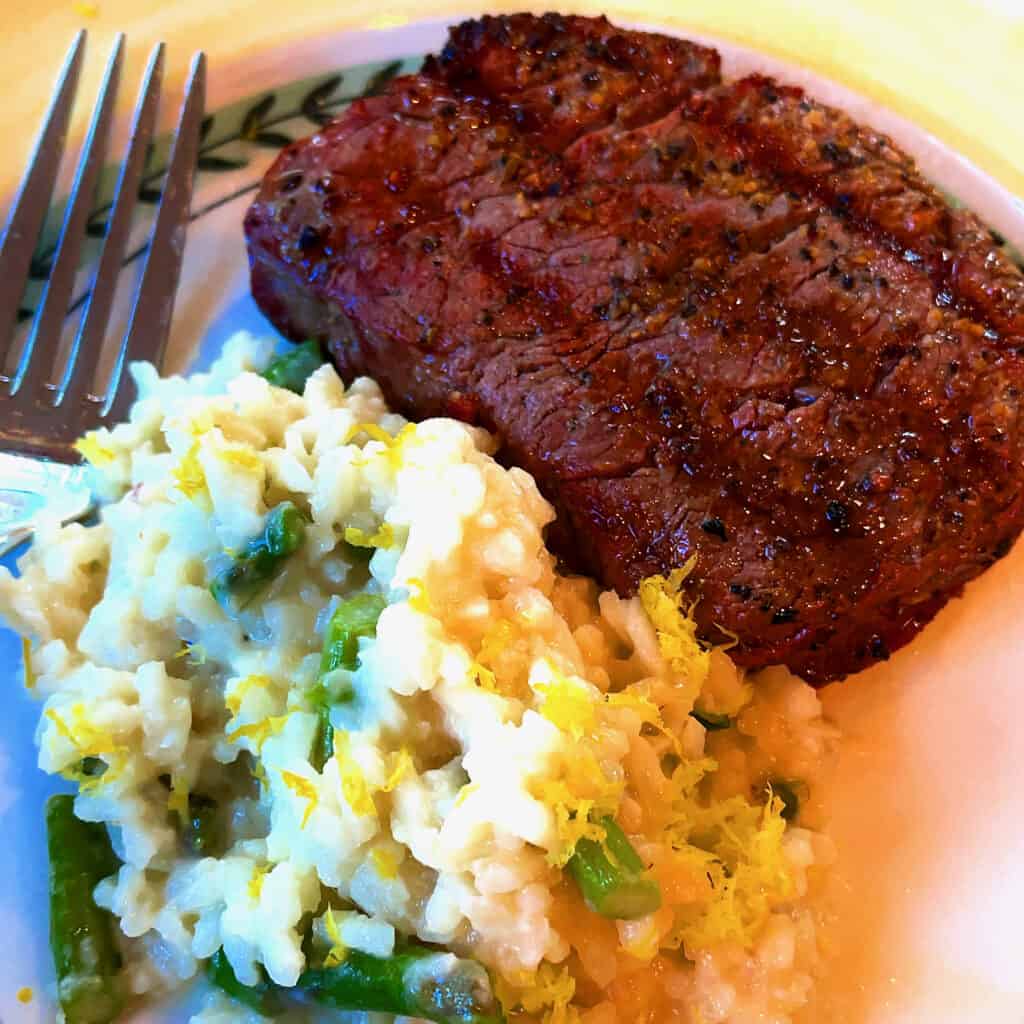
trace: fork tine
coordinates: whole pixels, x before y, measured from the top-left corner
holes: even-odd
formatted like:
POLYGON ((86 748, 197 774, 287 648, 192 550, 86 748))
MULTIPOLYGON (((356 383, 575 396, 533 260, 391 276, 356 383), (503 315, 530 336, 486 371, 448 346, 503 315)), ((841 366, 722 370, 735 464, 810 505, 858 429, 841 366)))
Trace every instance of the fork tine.
POLYGON ((12 395, 24 386, 28 394, 37 395, 53 374, 62 336, 62 330, 75 280, 86 225, 100 173, 105 159, 124 55, 124 34, 117 37, 109 60, 104 80, 79 162, 64 219, 50 277, 45 287, 40 305, 11 385, 12 395))
POLYGON ((104 416, 115 421, 124 418, 133 398, 131 384, 124 381, 124 368, 131 361, 147 358, 159 369, 162 362, 170 327, 184 249, 205 104, 205 56, 200 52, 194 59, 171 154, 162 198, 151 237, 140 286, 132 312, 129 326, 112 375, 104 416))
POLYGON ((0 280, 0 357, 4 357, 9 347, 18 306, 23 293, 37 239, 47 211, 62 155, 85 47, 86 33, 83 29, 75 39, 65 60, 54 96, 36 144, 33 155, 10 212, 0 245, 0 266, 4 267, 0 280))
POLYGON ((163 72, 165 48, 161 42, 152 51, 136 103, 130 136, 108 219, 108 224, 96 274, 69 358, 61 386, 64 390, 64 404, 70 415, 82 414, 95 416, 99 407, 72 411, 72 406, 84 404, 92 393, 92 386, 103 349, 104 338, 131 229, 131 223, 145 166, 149 143, 155 129, 163 72))

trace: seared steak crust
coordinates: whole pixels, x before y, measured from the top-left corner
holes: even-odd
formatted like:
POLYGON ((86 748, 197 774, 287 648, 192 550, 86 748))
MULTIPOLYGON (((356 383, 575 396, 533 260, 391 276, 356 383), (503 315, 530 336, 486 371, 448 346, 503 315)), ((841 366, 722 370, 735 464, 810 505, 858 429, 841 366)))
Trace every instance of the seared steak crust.
POLYGON ((505 459, 530 471, 560 514, 552 539, 568 562, 627 594, 643 576, 677 567, 697 553, 698 620, 707 637, 739 636, 733 655, 748 667, 782 662, 815 683, 842 677, 902 646, 962 585, 1007 551, 1024 523, 1021 392, 1024 387, 1024 278, 971 213, 950 208, 889 140, 793 89, 759 76, 722 84, 717 53, 684 41, 617 29, 604 19, 517 15, 461 23, 440 55, 279 156, 246 218, 254 297, 287 337, 325 339, 343 375, 371 374, 399 409, 416 417, 451 415, 483 424, 503 438, 505 459))

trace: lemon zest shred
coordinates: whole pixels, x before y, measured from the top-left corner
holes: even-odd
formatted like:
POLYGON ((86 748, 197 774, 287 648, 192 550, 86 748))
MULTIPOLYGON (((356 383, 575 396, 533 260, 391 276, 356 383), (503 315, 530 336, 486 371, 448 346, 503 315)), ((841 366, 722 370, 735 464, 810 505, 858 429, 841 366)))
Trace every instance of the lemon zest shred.
POLYGON ((23 986, 17 990, 16 995, 18 1002, 25 1004, 30 1004, 34 996, 34 993, 32 988, 28 986, 23 986))
POLYGON ((180 461, 171 471, 171 476, 177 488, 187 499, 192 500, 207 493, 207 484, 205 472, 199 459, 200 442, 195 440, 180 461))
POLYGON ((495 673, 480 662, 476 660, 470 663, 469 672, 471 681, 480 687, 480 688, 492 693, 497 693, 497 682, 495 673))
POLYGON ((344 531, 344 540, 349 544, 355 547, 366 548, 389 548, 395 545, 394 531, 389 523, 382 523, 374 533, 370 534, 356 527, 347 527, 344 531))
POLYGON ((676 907, 676 923, 661 943, 662 948, 707 948, 723 942, 735 942, 750 949, 775 907, 791 897, 795 886, 781 845, 787 824, 782 817, 783 801, 773 795, 763 807, 739 796, 706 803, 697 796, 701 780, 718 766, 712 758, 681 762, 671 776, 670 818, 664 832, 677 861, 691 868, 695 877, 709 880, 703 896, 676 907))
POLYGON ((603 843, 605 831, 597 822, 607 816, 615 817, 622 797, 624 781, 608 779, 594 751, 586 743, 575 746, 570 756, 563 759, 560 773, 553 777, 534 781, 531 793, 549 808, 554 816, 556 841, 547 852, 548 863, 556 867, 564 867, 571 857, 579 840, 584 838, 603 843))
POLYGON ((238 726, 227 733, 225 738, 232 743, 236 743, 241 739, 248 739, 253 742, 257 750, 261 750, 266 740, 280 732, 290 715, 286 714, 279 716, 272 716, 257 722, 250 723, 238 726))
POLYGON ((415 773, 415 766, 410 751, 403 746, 400 750, 391 755, 391 762, 387 779, 382 787, 382 792, 389 793, 394 791, 401 782, 410 775, 415 773))
POLYGON ((540 664, 540 675, 548 675, 548 681, 532 682, 533 691, 541 696, 540 714, 562 731, 568 733, 576 742, 592 731, 597 721, 596 702, 583 683, 577 680, 571 680, 560 673, 548 659, 543 658, 540 664))
POLYGON ((341 938, 340 932, 331 907, 329 906, 324 915, 324 926, 332 943, 331 948, 327 954, 324 963, 325 967, 333 967, 342 964, 347 957, 348 951, 341 938))
POLYGON ((672 570, 668 576, 654 575, 642 580, 639 587, 640 601, 655 630, 661 654, 674 674, 685 687, 690 702, 696 697, 708 676, 710 665, 710 650, 697 639, 693 610, 694 604, 684 610, 681 586, 696 565, 696 556, 692 556, 682 567, 672 570))
POLYGON ((348 735, 342 732, 336 732, 334 738, 334 758, 337 764, 342 795, 354 813, 360 816, 376 815, 376 809, 365 776, 350 754, 348 735))
POLYGON ((88 462, 97 469, 102 469, 115 461, 117 455, 113 449, 99 440, 99 431, 90 431, 74 442, 73 448, 88 462))
POLYGON ((425 615, 432 614, 431 602, 424 583, 422 579, 415 577, 411 577, 404 583, 409 592, 407 602, 413 610, 425 615))
POLYGON ((247 889, 250 900, 254 903, 259 903, 261 897, 263 884, 265 877, 268 873, 268 869, 260 865, 254 865, 254 869, 253 874, 248 883, 247 889))
POLYGON ((187 659, 189 665, 198 666, 205 664, 208 659, 208 655, 205 648, 201 644, 185 642, 183 646, 172 656, 174 660, 187 659))
POLYGON ((505 1013, 510 1016, 517 1010, 533 1015, 541 1014, 540 1019, 543 1024, 575 1024, 579 1019, 579 1011, 571 1005, 577 983, 568 969, 544 961, 535 972, 515 972, 509 975, 499 974, 495 980, 495 993, 505 1013))
POLYGON ((301 799, 306 801, 306 805, 300 825, 300 829, 304 828, 319 801, 319 794, 314 784, 308 779, 301 775, 283 768, 280 773, 283 783, 301 799))
POLYGON ((32 667, 32 647, 31 640, 26 636, 22 636, 21 639, 24 685, 27 690, 31 691, 35 688, 38 678, 32 667))
POLYGON ((245 445, 237 444, 231 444, 215 450, 217 456, 223 461, 236 466, 247 472, 260 473, 264 471, 264 463, 257 453, 245 445))
POLYGON ((371 440, 379 442, 389 447, 395 442, 396 438, 377 424, 369 423, 357 423, 352 425, 346 433, 341 443, 345 445, 350 443, 361 433, 366 434, 371 440))
POLYGON ((392 852, 379 846, 372 851, 371 858, 375 870, 378 876, 386 880, 392 880, 398 877, 398 860, 392 852))
POLYGON ((233 687, 230 694, 226 694, 224 699, 225 705, 234 717, 238 715, 245 696, 253 687, 266 688, 271 686, 273 681, 269 676, 258 674, 253 674, 244 677, 233 687))
POLYGON ((454 808, 459 808, 475 793, 479 791, 480 787, 479 783, 467 783, 461 787, 456 796, 454 803, 454 808))
POLYGON ((171 788, 167 803, 168 811, 176 814, 183 826, 187 823, 189 816, 189 787, 178 773, 172 771, 171 780, 171 788))
POLYGON ((740 638, 738 634, 716 622, 714 624, 716 629, 728 638, 728 643, 717 645, 719 650, 723 652, 727 652, 737 646, 740 642, 740 638))

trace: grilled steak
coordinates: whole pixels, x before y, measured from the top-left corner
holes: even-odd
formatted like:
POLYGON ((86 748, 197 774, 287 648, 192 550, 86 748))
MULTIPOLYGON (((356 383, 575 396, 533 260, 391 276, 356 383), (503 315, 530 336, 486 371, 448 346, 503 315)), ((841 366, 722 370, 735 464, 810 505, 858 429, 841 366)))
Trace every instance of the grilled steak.
POLYGON ((528 469, 559 512, 551 540, 570 563, 626 594, 643 578, 699 557, 692 579, 701 629, 712 640, 738 635, 734 656, 749 667, 782 662, 814 683, 840 678, 903 645, 967 581, 1007 551, 1024 523, 1021 391, 1024 387, 1024 278, 970 212, 951 209, 889 140, 794 89, 757 76, 723 84, 716 52, 684 41, 617 29, 603 19, 516 15, 461 23, 440 55, 279 156, 245 219, 255 300, 285 336, 326 340, 343 376, 373 375, 396 407, 414 417, 450 415, 482 424, 501 435, 505 460, 528 469))

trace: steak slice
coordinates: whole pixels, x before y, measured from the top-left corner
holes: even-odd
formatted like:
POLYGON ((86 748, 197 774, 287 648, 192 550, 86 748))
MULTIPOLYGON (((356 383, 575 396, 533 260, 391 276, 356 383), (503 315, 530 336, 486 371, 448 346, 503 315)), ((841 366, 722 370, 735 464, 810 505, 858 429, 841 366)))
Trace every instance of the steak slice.
POLYGON ((843 677, 906 643, 962 585, 1007 551, 1024 524, 1021 391, 1024 387, 1024 278, 971 213, 950 208, 889 140, 793 89, 758 76, 722 83, 717 53, 684 41, 616 28, 603 19, 519 15, 466 22, 454 28, 442 53, 307 139, 285 149, 266 177, 245 221, 255 300, 286 337, 324 339, 343 375, 371 374, 399 410, 416 417, 452 414, 500 434, 505 459, 530 471, 559 513, 550 540, 569 563, 626 594, 644 577, 698 559, 692 580, 702 634, 714 640, 736 634, 735 659, 750 667, 782 662, 815 684, 843 677))

